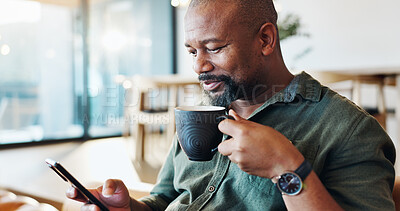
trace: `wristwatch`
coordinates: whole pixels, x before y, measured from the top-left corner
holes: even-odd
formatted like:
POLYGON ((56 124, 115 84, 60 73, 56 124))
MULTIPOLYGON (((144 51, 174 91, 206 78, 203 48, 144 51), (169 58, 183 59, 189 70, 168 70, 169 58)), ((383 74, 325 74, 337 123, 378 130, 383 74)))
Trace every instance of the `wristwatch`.
POLYGON ((293 172, 289 172, 291 171, 286 172, 281 175, 274 178, 272 180, 276 185, 279 191, 284 195, 295 195, 299 194, 304 187, 304 182, 305 178, 309 175, 312 170, 312 167, 310 163, 306 160, 293 172))

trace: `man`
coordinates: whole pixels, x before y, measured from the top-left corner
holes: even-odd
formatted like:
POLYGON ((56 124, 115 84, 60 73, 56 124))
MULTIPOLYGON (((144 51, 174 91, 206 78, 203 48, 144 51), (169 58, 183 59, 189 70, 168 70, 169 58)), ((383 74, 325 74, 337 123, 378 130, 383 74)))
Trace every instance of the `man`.
MULTIPOLYGON (((271 0, 192 0, 185 18, 185 44, 189 52, 193 56, 194 68, 212 105, 230 106, 230 113, 236 120, 223 120, 218 127, 222 132, 232 137, 219 145, 218 152, 210 162, 190 162, 175 139, 170 153, 160 173, 158 182, 150 195, 137 201, 129 198, 126 188, 120 180, 107 180, 103 187, 91 191, 113 210, 287 210, 394 210, 394 204, 391 196, 394 180, 394 168, 395 151, 391 140, 375 120, 364 111, 318 82, 305 73, 295 76, 288 71, 283 61, 280 49, 276 22, 277 16, 271 0)), ((80 200, 75 189, 71 189, 67 196, 80 200)), ((92 205, 84 205, 82 209, 94 207, 92 205)))

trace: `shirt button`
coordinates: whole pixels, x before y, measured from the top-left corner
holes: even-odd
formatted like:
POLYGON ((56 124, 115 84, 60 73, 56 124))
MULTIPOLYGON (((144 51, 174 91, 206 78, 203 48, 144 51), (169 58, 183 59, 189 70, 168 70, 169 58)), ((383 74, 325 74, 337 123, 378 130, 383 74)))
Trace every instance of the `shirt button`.
POLYGON ((214 192, 215 191, 215 187, 214 186, 210 186, 208 189, 209 192, 214 192))

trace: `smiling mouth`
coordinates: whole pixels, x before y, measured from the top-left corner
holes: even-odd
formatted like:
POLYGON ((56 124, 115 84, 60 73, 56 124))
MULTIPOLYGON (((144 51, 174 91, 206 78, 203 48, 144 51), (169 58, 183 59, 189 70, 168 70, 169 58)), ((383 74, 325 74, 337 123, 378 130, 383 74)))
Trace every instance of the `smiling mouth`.
POLYGON ((203 86, 203 89, 207 91, 214 92, 218 91, 218 90, 223 83, 222 81, 204 81, 202 82, 203 86))

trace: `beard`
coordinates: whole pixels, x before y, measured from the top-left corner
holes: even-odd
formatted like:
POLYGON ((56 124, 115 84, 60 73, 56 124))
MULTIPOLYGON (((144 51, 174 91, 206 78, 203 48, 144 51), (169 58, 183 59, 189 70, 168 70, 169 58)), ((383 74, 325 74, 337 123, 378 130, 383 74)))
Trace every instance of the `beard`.
POLYGON ((226 107, 226 108, 234 101, 238 99, 242 98, 246 96, 246 90, 243 83, 240 83, 241 85, 233 80, 232 78, 226 75, 212 75, 204 73, 199 75, 198 80, 199 78, 199 81, 209 80, 220 81, 224 83, 224 89, 223 93, 218 95, 213 91, 207 91, 203 89, 203 104, 205 105, 209 105, 226 107))

